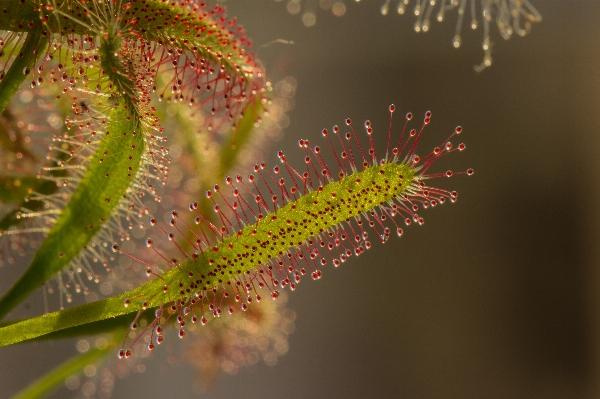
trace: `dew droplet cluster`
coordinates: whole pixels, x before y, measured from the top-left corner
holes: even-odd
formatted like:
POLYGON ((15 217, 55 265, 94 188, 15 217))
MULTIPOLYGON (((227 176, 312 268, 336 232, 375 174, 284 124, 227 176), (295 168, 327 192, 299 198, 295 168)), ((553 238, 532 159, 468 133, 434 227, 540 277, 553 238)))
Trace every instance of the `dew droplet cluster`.
MULTIPOLYGON (((494 22, 503 39, 508 40, 515 33, 519 36, 525 36, 531 29, 531 24, 543 20, 540 14, 528 0, 519 1, 503 0, 495 1, 477 0, 425 1, 415 0, 412 12, 416 19, 414 26, 415 32, 427 32, 431 27, 432 16, 439 22, 443 22, 447 18, 446 14, 456 10, 457 18, 452 44, 456 49, 462 45, 462 36, 463 23, 468 24, 472 30, 476 30, 482 20, 483 26, 483 33, 482 48, 484 52, 484 57, 482 63, 475 66, 475 71, 480 71, 492 65, 492 43, 490 37, 491 26, 494 22), (465 21, 466 14, 470 14, 470 21, 465 21)), ((381 7, 381 12, 384 16, 390 13, 390 3, 396 3, 395 10, 400 15, 405 14, 410 4, 410 0, 386 0, 381 7)))

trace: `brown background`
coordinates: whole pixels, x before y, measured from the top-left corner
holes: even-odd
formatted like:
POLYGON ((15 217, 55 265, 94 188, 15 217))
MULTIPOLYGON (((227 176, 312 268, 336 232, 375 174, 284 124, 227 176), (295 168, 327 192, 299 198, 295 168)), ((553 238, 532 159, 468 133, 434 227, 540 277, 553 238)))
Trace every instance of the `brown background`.
MULTIPOLYGON (((319 11, 315 27, 304 28, 299 15, 288 15, 284 2, 229 0, 229 15, 238 17, 257 47, 277 39, 293 40, 293 45, 275 44, 257 51, 274 80, 292 74, 297 80, 297 95, 284 140, 274 145, 269 154, 283 148, 290 159, 301 159, 294 145, 299 138, 318 140, 320 130, 350 117, 357 122, 370 118, 379 137, 385 139, 388 121, 387 106, 395 102, 400 115, 411 110, 420 117, 427 110, 434 112, 423 149, 438 143, 457 125, 462 124, 467 151, 445 159, 439 170, 475 168, 473 178, 459 177, 440 183, 459 192, 459 202, 423 212, 425 226, 411 226, 400 240, 395 238, 335 270, 327 269, 322 280, 301 284, 288 302, 297 312, 296 332, 290 337, 290 351, 272 368, 261 364, 244 370, 236 376, 224 376, 202 397, 209 398, 578 398, 600 398, 600 206, 600 38, 598 1, 532 1, 544 19, 525 37, 504 41, 493 28, 494 65, 478 75, 471 67, 481 61, 481 31, 464 31, 462 48, 452 48, 455 12, 443 24, 433 23, 428 34, 415 34, 411 15, 382 17, 378 9, 383 0, 347 1, 347 14, 340 18, 319 11)), ((0 351, 0 397, 6 397, 75 351, 73 342, 15 346, 0 351)), ((199 397, 192 388, 193 371, 180 367, 166 369, 156 360, 144 374, 117 381, 114 398, 199 397)), ((64 389, 52 397, 68 397, 71 393, 64 389)))

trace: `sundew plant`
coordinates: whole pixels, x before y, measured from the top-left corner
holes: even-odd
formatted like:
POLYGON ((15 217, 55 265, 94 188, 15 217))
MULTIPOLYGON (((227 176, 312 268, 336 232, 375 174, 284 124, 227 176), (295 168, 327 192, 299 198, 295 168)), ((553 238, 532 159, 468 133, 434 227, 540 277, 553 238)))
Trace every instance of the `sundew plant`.
MULTIPOLYGON (((272 83, 243 28, 219 5, 199 1, 131 0, 4 0, 0 5, 0 258, 2 268, 22 268, 20 275, 0 297, 0 347, 24 342, 94 336, 94 346, 77 347, 81 353, 22 390, 17 397, 41 397, 91 364, 104 361, 111 376, 125 374, 116 368, 138 367, 162 342, 184 338, 180 359, 197 367, 207 380, 219 368, 229 372, 260 360, 272 365, 287 351, 287 337, 293 330, 293 312, 285 306, 286 297, 301 281, 322 279, 343 263, 368 259, 372 243, 398 239, 409 226, 424 224, 423 213, 456 201, 458 194, 437 184, 441 179, 474 173, 451 154, 465 149, 462 126, 434 132, 432 111, 413 113, 390 104, 386 131, 375 131, 370 121, 340 120, 331 128, 322 129, 319 143, 298 137, 291 126, 285 137, 298 142, 299 149, 292 155, 277 151, 278 165, 268 165, 258 157, 274 136, 280 135, 296 85, 291 77, 272 83), (46 313, 24 319, 18 306, 41 289, 46 313), (425 135, 435 135, 438 145, 428 149, 419 144, 425 135), (386 146, 375 145, 374 135, 385 136, 386 146), (255 344, 238 346, 240 338, 255 344), (166 195, 174 201, 162 203, 166 195)), ((103 385, 83 395, 110 396, 111 387, 103 385)), ((466 2, 441 7, 457 8, 462 19, 466 2)), ((368 277, 385 280, 385 275, 374 273, 368 277)), ((538 12, 522 13, 532 21, 538 12)), ((341 14, 338 2, 331 6, 341 14)), ((434 3, 423 10, 430 14, 434 3)))

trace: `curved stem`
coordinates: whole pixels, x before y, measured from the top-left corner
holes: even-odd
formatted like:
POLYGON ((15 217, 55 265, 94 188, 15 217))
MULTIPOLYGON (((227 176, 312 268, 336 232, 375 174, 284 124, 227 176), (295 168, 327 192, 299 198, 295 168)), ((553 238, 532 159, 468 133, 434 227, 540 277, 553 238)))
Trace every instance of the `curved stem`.
POLYGON ((72 358, 68 360, 34 382, 12 397, 12 399, 31 399, 44 397, 51 392, 68 377, 73 374, 79 373, 86 366, 96 361, 110 352, 113 348, 115 344, 112 342, 100 349, 93 349, 72 358))
POLYGON ((42 34, 42 26, 36 26, 32 31, 27 34, 27 37, 19 53, 12 63, 4 78, 0 82, 0 114, 3 112, 12 98, 16 93, 23 82, 28 75, 24 73, 25 68, 32 68, 46 48, 48 41, 47 37, 42 34))

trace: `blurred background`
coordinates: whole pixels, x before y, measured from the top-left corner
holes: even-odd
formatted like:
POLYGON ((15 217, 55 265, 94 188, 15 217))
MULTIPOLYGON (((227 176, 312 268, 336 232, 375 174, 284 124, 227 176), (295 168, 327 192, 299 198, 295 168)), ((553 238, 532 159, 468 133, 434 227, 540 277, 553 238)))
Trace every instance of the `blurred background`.
MULTIPOLYGON (((396 131, 401 129, 405 112, 412 111, 419 122, 427 109, 433 112, 420 153, 442 142, 458 124, 464 128, 460 141, 467 144, 467 150, 445 158, 435 165, 438 171, 475 169, 474 177, 458 176, 438 183, 460 193, 457 202, 421 212, 426 224, 407 228, 404 236, 373 247, 368 254, 350 260, 337 269, 326 267, 322 280, 300 284, 287 303, 296 313, 294 333, 289 337, 289 351, 271 368, 262 362, 242 369, 235 375, 219 374, 215 382, 199 393, 195 369, 171 364, 161 354, 146 364, 145 371, 115 382, 113 398, 390 398, 596 398, 600 396, 600 210, 600 129, 600 1, 530 0, 543 18, 526 36, 503 40, 493 24, 491 30, 493 65, 479 74, 473 70, 483 59, 481 15, 479 28, 473 32, 465 21, 460 49, 452 48, 457 11, 448 12, 443 23, 432 22, 428 33, 415 33, 411 2, 404 17, 391 10, 386 17, 379 11, 384 0, 346 1, 342 17, 320 8, 318 1, 300 3, 315 12, 316 20, 303 18, 306 8, 292 15, 287 1, 227 0, 228 17, 237 17, 253 40, 254 48, 273 82, 293 75, 297 92, 283 139, 272 144, 264 159, 271 167, 276 161, 275 152, 281 148, 293 163, 302 160, 296 144, 301 137, 319 143, 320 131, 351 117, 355 123, 370 119, 383 149, 387 136, 389 104, 396 104, 396 131)), ((7 397, 75 352, 75 342, 51 342, 2 348, 0 366, 0 397, 7 397), (14 373, 14 364, 27 364, 36 374, 14 373)), ((76 394, 65 387, 51 397, 67 398, 76 394)))

